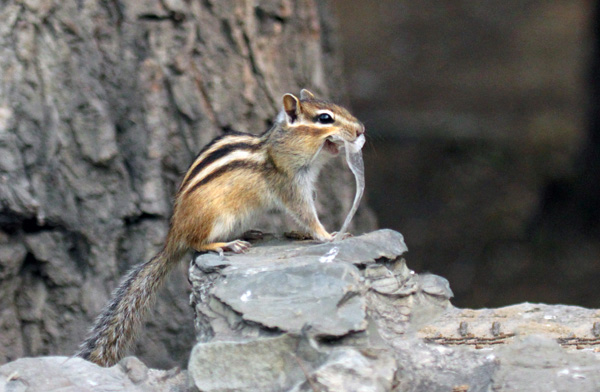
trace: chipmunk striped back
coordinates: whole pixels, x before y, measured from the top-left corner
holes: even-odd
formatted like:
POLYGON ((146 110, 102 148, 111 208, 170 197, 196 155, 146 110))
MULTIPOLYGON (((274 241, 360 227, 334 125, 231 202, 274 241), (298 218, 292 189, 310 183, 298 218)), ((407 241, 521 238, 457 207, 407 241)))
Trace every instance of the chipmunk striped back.
POLYGON ((179 188, 178 195, 185 193, 191 189, 198 186, 203 181, 208 182, 207 178, 213 178, 220 174, 225 172, 235 166, 236 163, 243 162, 251 163, 256 162, 256 154, 252 154, 260 149, 264 142, 258 137, 253 135, 240 133, 237 132, 218 137, 202 149, 188 169, 186 174, 179 188))

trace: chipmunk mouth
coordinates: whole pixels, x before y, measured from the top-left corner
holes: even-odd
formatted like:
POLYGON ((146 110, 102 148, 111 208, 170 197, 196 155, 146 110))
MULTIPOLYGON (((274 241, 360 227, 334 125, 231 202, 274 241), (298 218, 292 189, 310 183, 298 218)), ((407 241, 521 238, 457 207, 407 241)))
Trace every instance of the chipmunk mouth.
POLYGON ((325 141, 324 145, 324 149, 328 151, 330 154, 335 155, 339 154, 340 150, 340 146, 337 141, 335 141, 331 138, 327 138, 325 141))

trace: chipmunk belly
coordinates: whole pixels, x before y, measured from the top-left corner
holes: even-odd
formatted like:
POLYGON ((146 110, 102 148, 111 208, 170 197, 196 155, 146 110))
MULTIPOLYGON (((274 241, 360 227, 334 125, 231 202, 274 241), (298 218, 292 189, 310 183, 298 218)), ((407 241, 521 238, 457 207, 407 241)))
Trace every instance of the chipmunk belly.
POLYGON ((252 227, 252 225, 255 220, 256 214, 247 213, 243 214, 235 213, 237 214, 225 213, 216 217, 213 223, 212 229, 209 235, 208 240, 209 243, 214 242, 235 240, 239 238, 239 236, 252 227))

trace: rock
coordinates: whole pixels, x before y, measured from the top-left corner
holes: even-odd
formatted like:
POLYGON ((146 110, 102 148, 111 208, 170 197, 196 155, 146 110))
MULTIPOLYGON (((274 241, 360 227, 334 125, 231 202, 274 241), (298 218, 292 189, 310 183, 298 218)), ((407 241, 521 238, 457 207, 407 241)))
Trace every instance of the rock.
MULTIPOLYGON (((365 330, 367 324, 366 301, 377 301, 372 296, 365 295, 372 280, 378 279, 373 268, 367 268, 371 273, 365 278, 365 265, 371 265, 381 258, 390 261, 389 268, 381 264, 380 273, 397 282, 411 280, 415 292, 421 293, 418 278, 412 277, 403 260, 397 260, 407 249, 401 234, 390 230, 381 230, 334 243, 316 244, 312 241, 292 242, 276 238, 272 238, 251 249, 248 253, 223 257, 207 254, 198 256, 190 268, 190 280, 194 288, 191 300, 197 311, 197 335, 200 342, 212 338, 217 340, 233 336, 254 337, 276 331, 298 333, 304 329, 310 329, 309 335, 325 338, 334 338, 365 330)), ((441 302, 448 305, 447 298, 442 298, 441 302)))
POLYGON ((600 358, 597 352, 570 352, 563 349, 552 339, 546 336, 535 335, 519 339, 515 343, 502 347, 497 350, 498 371, 494 374, 494 384, 498 391, 537 391, 541 392, 554 390, 559 391, 597 391, 600 384, 600 358))
POLYGON ((203 391, 281 391, 288 390, 294 385, 306 379, 306 372, 311 371, 315 365, 323 362, 323 355, 304 340, 290 335, 282 335, 275 338, 270 338, 241 342, 216 342, 208 344, 199 344, 195 346, 190 358, 188 369, 190 377, 196 387, 203 391))
POLYGON ((398 364, 397 383, 394 391, 411 392, 444 391, 453 391, 462 385, 468 387, 463 391, 487 391, 493 384, 493 376, 498 366, 493 355, 483 353, 458 347, 447 347, 425 343, 421 340, 412 337, 401 342, 397 341, 394 347, 398 364))
POLYGON ((448 300, 452 295, 445 278, 414 274, 400 257, 407 249, 401 234, 390 230, 381 230, 338 242, 318 244, 312 241, 293 242, 272 237, 256 245, 246 254, 221 256, 206 254, 196 257, 190 268, 190 280, 193 286, 191 301, 196 310, 197 334, 199 341, 210 342, 196 345, 190 360, 190 375, 199 389, 212 391, 247 390, 342 391, 348 390, 385 391, 392 387, 397 366, 393 349, 389 343, 409 329, 411 319, 416 322, 418 313, 428 314, 427 321, 450 305, 448 300), (290 348, 291 341, 295 346, 312 347, 318 360, 308 361, 305 356, 295 362, 285 358, 297 349, 290 348), (277 369, 276 375, 272 374, 271 366, 277 369), (264 338, 282 334, 279 338, 264 338), (279 363, 285 359, 285 367, 279 363))
POLYGON ((214 287, 214 297, 242 315, 244 320, 258 323, 267 328, 299 333, 304 326, 309 326, 321 336, 342 336, 352 331, 365 330, 365 301, 359 292, 359 273, 355 267, 346 263, 314 263, 306 265, 299 265, 268 271, 249 272, 245 269, 233 271, 219 284, 214 287), (315 318, 315 314, 327 315, 327 317, 315 318))
POLYGON ((123 359, 119 364, 109 368, 104 368, 77 357, 60 357, 24 358, 11 362, 0 367, 0 391, 25 391, 30 392, 77 391, 88 392, 129 391, 133 392, 144 391, 165 391, 182 392, 187 390, 186 381, 187 383, 186 373, 176 370, 165 371, 149 369, 137 359, 132 357, 123 359))
POLYGON ((429 274, 414 274, 401 257, 407 249, 400 234, 387 230, 382 230, 334 243, 316 244, 311 241, 292 242, 267 236, 246 254, 221 256, 210 254, 197 256, 189 268, 193 289, 191 301, 196 310, 196 333, 199 341, 190 358, 190 377, 199 389, 214 391, 282 390, 295 391, 455 391, 572 390, 593 391, 600 365, 596 349, 600 344, 600 312, 571 306, 523 304, 505 308, 475 310, 454 308, 449 301, 453 294, 445 278, 429 274), (570 347, 584 348, 585 353, 568 352, 570 347))
POLYGON ((450 345, 462 345, 480 348, 509 343, 520 337, 535 335, 543 335, 556 341, 566 348, 577 349, 592 348, 600 345, 600 333, 594 329, 600 326, 600 310, 571 306, 524 303, 495 309, 481 309, 477 310, 469 309, 450 308, 434 322, 423 326, 419 332, 418 336, 429 342, 450 345))
POLYGON ((323 365, 314 371, 309 378, 291 391, 294 392, 304 391, 309 392, 317 390, 324 392, 345 391, 368 392, 380 392, 391 391, 397 366, 395 359, 391 352, 384 350, 358 350, 345 347, 333 350, 323 365))
MULTIPOLYGON (((298 392, 329 391, 460 392, 573 390, 586 392, 596 391, 600 380, 600 311, 571 306, 525 303, 497 309, 457 309, 448 302, 452 293, 445 278, 429 274, 416 274, 408 268, 402 256, 406 248, 399 233, 382 230, 334 243, 317 244, 312 241, 291 241, 266 235, 247 254, 233 255, 206 254, 197 256, 190 265, 191 301, 196 311, 196 336, 200 342, 192 349, 187 372, 150 370, 136 358, 126 358, 113 368, 102 368, 79 359, 57 357, 20 359, 0 367, 0 391, 41 390, 92 390, 130 391, 283 391, 298 392), (352 250, 357 249, 358 259, 352 260, 352 250)), ((29 317, 35 322, 36 312, 29 317)))
POLYGON ((269 338, 240 342, 219 342, 196 345, 192 353, 188 369, 190 377, 196 387, 203 391, 312 391, 316 389, 322 391, 389 391, 392 385, 396 368, 396 362, 391 351, 383 349, 369 349, 359 350, 349 347, 336 348, 332 350, 318 348, 308 339, 287 334, 274 338, 269 338))
POLYGON ((280 258, 287 259, 302 256, 309 256, 318 257, 321 262, 327 262, 331 261, 346 262, 358 265, 375 263, 378 259, 383 258, 393 260, 408 251, 408 249, 401 234, 395 231, 387 229, 384 229, 364 234, 358 237, 351 237, 339 242, 318 244, 310 246, 302 246, 286 250, 286 253, 280 258))

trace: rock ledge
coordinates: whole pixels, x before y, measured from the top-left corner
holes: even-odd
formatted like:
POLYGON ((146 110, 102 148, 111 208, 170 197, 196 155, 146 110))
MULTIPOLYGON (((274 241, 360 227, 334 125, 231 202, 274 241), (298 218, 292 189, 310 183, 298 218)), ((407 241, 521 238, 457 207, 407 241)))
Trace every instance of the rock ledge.
POLYGON ((439 276, 413 273, 401 256, 407 251, 402 235, 390 230, 380 230, 340 242, 321 244, 309 241, 293 241, 266 235, 245 255, 196 255, 190 265, 191 303, 195 311, 195 331, 199 343, 193 348, 187 372, 151 370, 134 358, 127 358, 114 367, 105 369, 78 359, 59 357, 22 359, 0 366, 0 391, 56 391, 60 390, 129 391, 294 391, 538 391, 561 390, 596 391, 600 381, 600 311, 571 306, 526 303, 497 309, 456 309, 449 303, 452 293, 447 281, 439 276))

